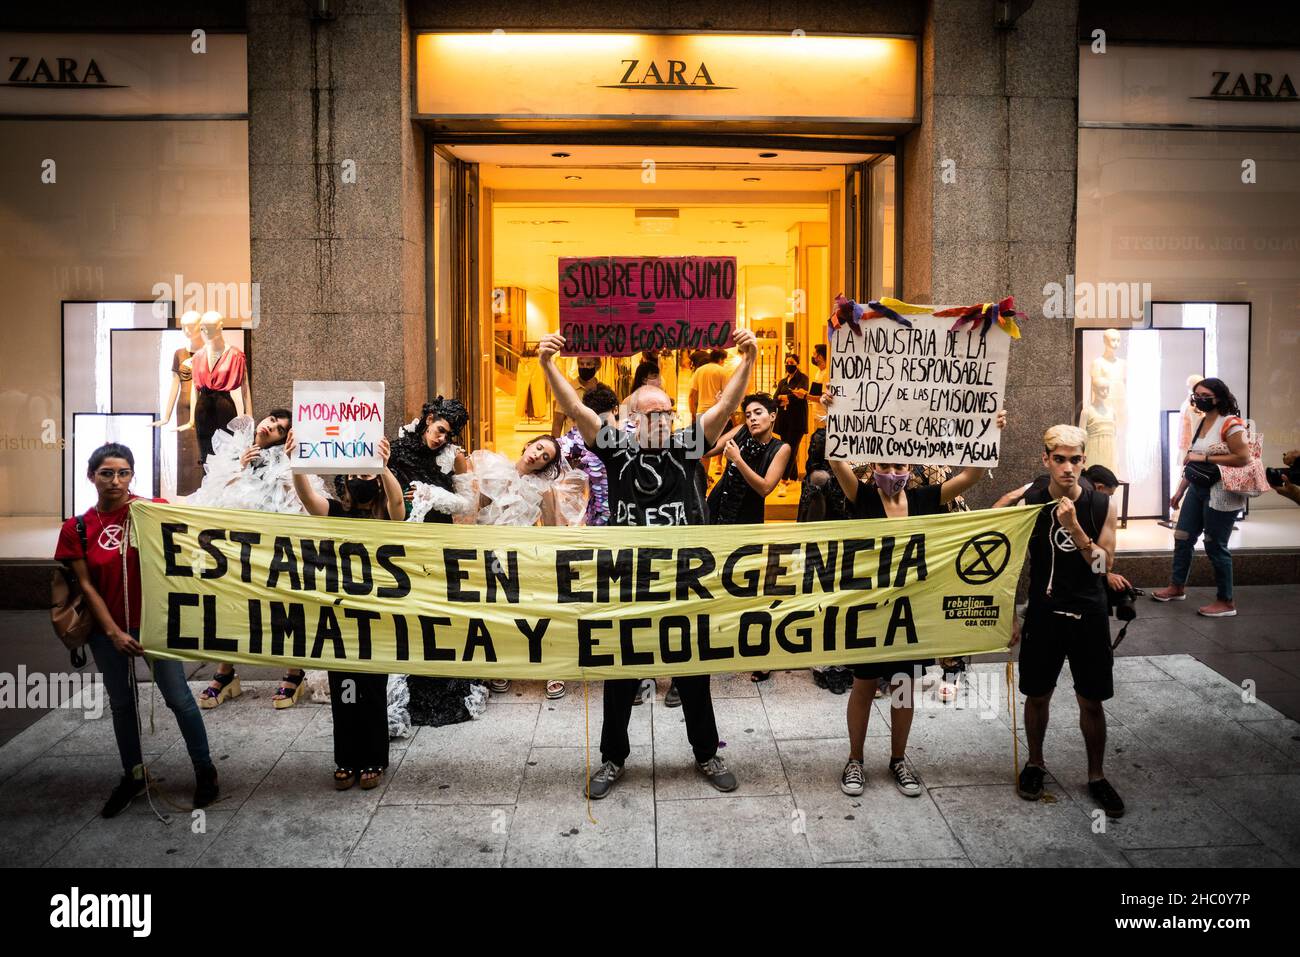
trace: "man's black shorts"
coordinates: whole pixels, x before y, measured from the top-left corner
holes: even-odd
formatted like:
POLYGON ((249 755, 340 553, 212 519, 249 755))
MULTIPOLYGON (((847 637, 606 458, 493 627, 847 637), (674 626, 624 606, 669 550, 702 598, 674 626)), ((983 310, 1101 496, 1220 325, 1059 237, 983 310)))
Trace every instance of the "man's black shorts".
POLYGON ((1113 697, 1113 664, 1108 615, 1104 612, 1086 612, 1079 618, 1031 608, 1024 624, 1020 646, 1020 692, 1032 697, 1047 695, 1055 688, 1064 662, 1068 656, 1074 683, 1074 690, 1085 699, 1103 702, 1113 697))
POLYGON ((890 661, 848 665, 855 679, 862 680, 875 680, 891 682, 896 674, 904 674, 910 679, 917 680, 927 667, 935 663, 933 658, 921 660, 890 661))

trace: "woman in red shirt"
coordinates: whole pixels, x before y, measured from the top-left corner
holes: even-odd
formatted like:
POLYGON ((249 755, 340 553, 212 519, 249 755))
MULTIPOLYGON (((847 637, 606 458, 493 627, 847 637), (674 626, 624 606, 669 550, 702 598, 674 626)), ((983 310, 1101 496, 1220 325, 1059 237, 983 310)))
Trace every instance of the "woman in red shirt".
MULTIPOLYGON (((78 517, 68 518, 62 528, 54 557, 71 565, 97 624, 88 644, 108 692, 115 736, 125 772, 101 812, 108 819, 123 811, 146 787, 135 695, 132 686, 134 658, 145 653, 138 641, 141 604, 139 552, 130 545, 129 503, 139 497, 128 491, 135 472, 132 452, 124 445, 109 442, 92 453, 87 474, 99 493, 95 506, 83 516, 84 534, 78 529, 78 517)), ((153 664, 154 680, 168 707, 174 712, 195 769, 196 781, 193 804, 196 809, 210 805, 218 793, 217 773, 210 757, 205 727, 180 661, 156 660, 153 664)))

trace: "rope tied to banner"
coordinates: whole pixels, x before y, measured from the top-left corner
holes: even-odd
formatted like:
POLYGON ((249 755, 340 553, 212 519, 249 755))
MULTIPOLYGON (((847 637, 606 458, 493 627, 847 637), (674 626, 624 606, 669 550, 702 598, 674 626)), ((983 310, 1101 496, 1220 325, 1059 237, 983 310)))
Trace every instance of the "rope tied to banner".
POLYGON ((584 701, 585 735, 586 777, 586 807, 588 819, 595 825, 599 825, 591 811, 591 798, 590 794, 591 780, 590 739, 590 716, 588 683, 585 677, 583 681, 584 701))
POLYGON ((1014 659, 1009 658, 1006 664, 1006 674, 1008 694, 1008 709, 1011 716, 1012 726, 1013 752, 1013 775, 1012 779, 1013 787, 1017 787, 1019 774, 1018 739, 1014 674, 1014 659))

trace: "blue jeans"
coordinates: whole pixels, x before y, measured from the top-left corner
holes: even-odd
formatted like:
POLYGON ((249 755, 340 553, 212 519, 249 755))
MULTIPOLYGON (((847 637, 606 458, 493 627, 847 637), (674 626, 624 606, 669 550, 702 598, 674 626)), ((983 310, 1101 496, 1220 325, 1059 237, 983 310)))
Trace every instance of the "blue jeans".
MULTIPOLYGON (((134 665, 132 657, 119 652, 106 634, 95 632, 88 643, 108 694, 116 741, 125 772, 130 775, 143 761, 135 698, 131 686, 131 675, 134 665)), ((160 660, 153 661, 154 680, 166 703, 175 715, 189 754, 196 769, 211 765, 207 736, 201 712, 187 684, 182 661, 160 660)), ((138 630, 132 628, 130 634, 138 640, 138 630)))
POLYGON ((1204 549, 1213 569, 1219 601, 1232 601, 1233 587, 1232 559, 1227 544, 1234 525, 1235 512, 1217 510, 1209 506, 1209 490, 1189 485, 1183 499, 1175 532, 1174 554, 1172 578, 1175 585, 1185 585, 1190 573, 1194 547, 1198 538, 1204 537, 1204 549))

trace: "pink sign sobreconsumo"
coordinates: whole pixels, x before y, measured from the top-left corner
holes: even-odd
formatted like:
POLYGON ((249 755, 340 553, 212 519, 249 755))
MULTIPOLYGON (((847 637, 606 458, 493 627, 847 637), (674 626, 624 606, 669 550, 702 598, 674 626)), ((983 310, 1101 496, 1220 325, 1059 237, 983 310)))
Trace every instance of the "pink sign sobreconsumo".
POLYGON ((736 317, 737 266, 735 257, 689 257, 600 257, 560 258, 559 263, 559 301, 560 331, 566 341, 566 354, 626 356, 650 349, 703 349, 732 346, 736 317))

